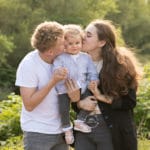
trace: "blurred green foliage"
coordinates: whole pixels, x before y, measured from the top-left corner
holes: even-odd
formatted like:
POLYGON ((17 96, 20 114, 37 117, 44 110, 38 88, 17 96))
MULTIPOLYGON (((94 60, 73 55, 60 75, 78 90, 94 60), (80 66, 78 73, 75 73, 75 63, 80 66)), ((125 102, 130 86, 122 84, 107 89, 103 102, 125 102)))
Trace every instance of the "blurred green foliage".
POLYGON ((7 100, 2 100, 4 101, 0 102, 0 112, 1 110, 0 115, 0 141, 5 141, 10 137, 16 136, 22 134, 22 132, 20 128, 20 121, 21 105, 21 97, 16 95, 13 93, 9 95, 7 100))
POLYGON ((0 61, 0 68, 5 69, 5 71, 0 71, 0 90, 6 86, 6 84, 9 89, 9 84, 13 85, 15 78, 15 73, 14 71, 25 54, 32 50, 30 43, 30 38, 33 31, 36 26, 40 23, 44 21, 54 20, 64 24, 72 23, 79 24, 84 27, 92 20, 99 18, 104 19, 108 19, 112 20, 118 29, 118 43, 123 45, 128 44, 128 46, 135 48, 135 52, 142 54, 150 54, 150 43, 149 45, 150 34, 149 30, 150 26, 150 4, 149 0, 146 1, 142 0, 128 0, 124 1, 118 0, 75 0, 77 1, 71 0, 33 0, 0 0, 0 54, 1 52, 0 61), (8 77, 10 77, 10 73, 7 73, 8 68, 13 78, 8 79, 5 75, 6 73, 8 77))
POLYGON ((145 65, 144 70, 144 74, 145 72, 143 80, 140 83, 140 84, 138 92, 137 103, 137 107, 135 109, 135 116, 137 127, 137 132, 139 137, 141 138, 145 138, 150 139, 150 64, 146 64, 148 65, 145 65))

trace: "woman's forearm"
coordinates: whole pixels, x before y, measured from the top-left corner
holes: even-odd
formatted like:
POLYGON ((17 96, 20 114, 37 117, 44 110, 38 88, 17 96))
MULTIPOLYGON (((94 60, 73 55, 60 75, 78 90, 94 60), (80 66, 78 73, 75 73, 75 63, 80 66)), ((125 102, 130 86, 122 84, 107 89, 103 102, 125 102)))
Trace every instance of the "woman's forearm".
POLYGON ((112 103, 112 98, 111 98, 108 96, 102 95, 98 95, 96 98, 97 100, 110 104, 112 103))
POLYGON ((105 103, 111 104, 112 102, 112 98, 110 96, 106 96, 103 94, 101 94, 98 90, 93 93, 97 100, 98 100, 105 103))

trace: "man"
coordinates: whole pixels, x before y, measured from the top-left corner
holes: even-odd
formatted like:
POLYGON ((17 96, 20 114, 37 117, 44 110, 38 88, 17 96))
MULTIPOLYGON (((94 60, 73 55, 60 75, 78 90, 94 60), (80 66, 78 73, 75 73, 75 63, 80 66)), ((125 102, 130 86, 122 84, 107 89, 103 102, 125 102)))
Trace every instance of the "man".
POLYGON ((68 150, 68 147, 64 141, 62 131, 59 111, 58 110, 58 102, 57 93, 54 87, 58 82, 66 78, 67 74, 67 70, 64 68, 58 68, 60 69, 52 73, 52 65, 54 58, 63 52, 64 48, 63 26, 56 22, 43 22, 37 26, 32 36, 31 41, 32 46, 35 50, 27 54, 21 62, 18 67, 16 81, 16 85, 20 87, 20 92, 23 102, 21 117, 21 127, 24 133, 24 149, 27 150, 68 150))

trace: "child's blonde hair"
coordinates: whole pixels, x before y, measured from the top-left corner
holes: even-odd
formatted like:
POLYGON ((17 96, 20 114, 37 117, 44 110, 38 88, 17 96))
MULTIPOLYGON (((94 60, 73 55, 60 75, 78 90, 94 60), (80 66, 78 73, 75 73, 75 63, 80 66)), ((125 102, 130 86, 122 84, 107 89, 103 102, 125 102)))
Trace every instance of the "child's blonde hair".
POLYGON ((65 34, 64 37, 66 39, 69 37, 73 37, 78 35, 82 36, 81 37, 82 40, 84 36, 84 33, 81 27, 81 26, 73 24, 67 24, 69 25, 64 25, 64 30, 65 34))

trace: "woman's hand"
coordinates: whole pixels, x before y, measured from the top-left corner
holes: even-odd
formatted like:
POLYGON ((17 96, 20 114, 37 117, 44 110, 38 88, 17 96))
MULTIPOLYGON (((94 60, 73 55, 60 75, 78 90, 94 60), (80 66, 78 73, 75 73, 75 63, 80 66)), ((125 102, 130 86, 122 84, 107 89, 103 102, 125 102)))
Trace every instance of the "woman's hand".
POLYGON ((88 86, 89 90, 92 92, 96 99, 100 101, 105 103, 110 104, 112 103, 112 97, 106 96, 102 94, 101 93, 97 86, 97 82, 93 81, 91 81, 88 86))
POLYGON ((76 102, 80 100, 80 89, 76 82, 75 81, 71 79, 67 79, 65 82, 66 87, 68 92, 67 92, 69 97, 71 100, 71 102, 76 102))
POLYGON ((84 99, 79 101, 77 105, 78 105, 79 108, 89 111, 93 111, 95 108, 97 104, 97 102, 94 96, 89 96, 84 99))

